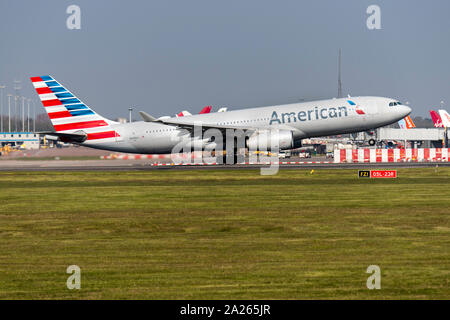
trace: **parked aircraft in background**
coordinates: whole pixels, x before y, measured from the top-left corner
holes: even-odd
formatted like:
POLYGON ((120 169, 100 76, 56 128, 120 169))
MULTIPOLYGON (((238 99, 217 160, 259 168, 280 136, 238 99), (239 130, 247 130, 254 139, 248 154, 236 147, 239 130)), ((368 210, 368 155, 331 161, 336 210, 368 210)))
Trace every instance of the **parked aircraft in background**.
POLYGON ((434 111, 435 110, 431 110, 429 111, 434 125, 437 128, 442 128, 443 126, 441 117, 438 112, 434 111))
POLYGON ((198 113, 201 114, 206 114, 211 112, 212 108, 212 106, 206 106, 198 113))
POLYGON ((450 116, 446 110, 441 110, 443 109, 439 110, 439 114, 443 125, 443 127, 448 128, 450 127, 450 116))
POLYGON ((189 111, 183 110, 185 111, 182 111, 174 116, 178 117, 189 116, 193 115, 189 112, 189 111))
POLYGON ((416 127, 413 121, 410 117, 409 115, 403 119, 399 120, 398 123, 401 129, 409 129, 414 128, 416 127))
MULTIPOLYGON (((210 113, 212 108, 211 106, 207 106, 203 108, 199 113, 200 114, 210 113)), ((183 111, 179 113, 175 116, 178 117, 187 116, 191 116, 192 114, 188 111, 183 111)))

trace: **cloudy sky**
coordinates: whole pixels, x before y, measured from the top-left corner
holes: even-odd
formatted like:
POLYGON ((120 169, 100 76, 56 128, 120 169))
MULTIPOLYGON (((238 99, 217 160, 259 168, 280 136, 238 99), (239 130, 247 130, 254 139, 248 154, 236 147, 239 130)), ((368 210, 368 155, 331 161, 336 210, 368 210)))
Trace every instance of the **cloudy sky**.
POLYGON ((354 0, 277 1, 255 0, 124 1, 88 0, 71 1, 59 0, 26 1, 22 0, 0 0, 0 83, 7 86, 5 93, 12 92, 13 80, 21 80, 21 95, 37 99, 28 77, 50 74, 102 115, 112 118, 127 116, 127 107, 132 106, 156 116, 172 115, 181 110, 197 112, 205 105, 228 106, 232 109, 294 102, 304 99, 330 98, 337 96, 337 49, 342 48, 343 94, 388 96, 408 101, 413 109, 413 116, 428 116, 428 109, 437 107, 443 99, 448 110, 450 101, 450 0, 419 1, 403 0, 376 1, 354 0), (368 30, 366 8, 375 3, 381 8, 381 30, 368 30), (73 4, 81 7, 81 30, 69 30, 66 25, 68 6, 73 4))

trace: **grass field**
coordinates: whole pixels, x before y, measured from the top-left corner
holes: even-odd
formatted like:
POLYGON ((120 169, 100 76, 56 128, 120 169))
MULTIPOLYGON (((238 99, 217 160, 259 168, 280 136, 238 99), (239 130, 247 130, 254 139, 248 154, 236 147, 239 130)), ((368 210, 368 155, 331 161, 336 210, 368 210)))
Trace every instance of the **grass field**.
POLYGON ((0 299, 59 298, 128 299, 354 299, 450 299, 450 168, 399 169, 399 178, 395 180, 358 180, 356 170, 317 170, 312 174, 307 170, 282 170, 277 176, 261 176, 257 170, 109 172, 38 172, 0 173, 0 299), (74 264, 81 267, 81 290, 67 290, 66 285, 66 267, 74 264), (381 290, 367 290, 367 267, 374 264, 381 267, 381 290))

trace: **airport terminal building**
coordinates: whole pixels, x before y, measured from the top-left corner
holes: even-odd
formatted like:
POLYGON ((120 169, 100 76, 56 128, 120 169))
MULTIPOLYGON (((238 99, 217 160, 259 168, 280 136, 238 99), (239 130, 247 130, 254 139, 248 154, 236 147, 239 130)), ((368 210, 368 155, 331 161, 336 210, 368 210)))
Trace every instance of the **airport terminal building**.
POLYGON ((40 143, 40 138, 39 134, 31 132, 0 132, 0 147, 8 145, 12 147, 20 147, 28 150, 33 149, 39 149, 40 143))

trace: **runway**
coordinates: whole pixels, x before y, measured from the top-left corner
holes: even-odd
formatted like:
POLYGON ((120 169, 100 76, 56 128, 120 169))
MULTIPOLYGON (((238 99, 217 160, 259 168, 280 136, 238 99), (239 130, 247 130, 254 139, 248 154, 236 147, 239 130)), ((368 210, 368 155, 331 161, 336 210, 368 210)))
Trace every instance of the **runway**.
MULTIPOLYGON (((155 163, 147 160, 0 160, 0 171, 4 172, 27 171, 127 171, 150 170, 221 170, 240 169, 238 170, 258 169, 262 167, 269 167, 269 164, 247 164, 225 165, 206 165, 202 164, 192 165, 171 165, 167 163, 163 165, 155 165, 155 163)), ((444 166, 450 166, 450 162, 410 162, 388 163, 315 163, 285 164, 283 160, 279 165, 279 169, 355 169, 386 168, 414 168, 444 166)))

